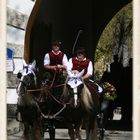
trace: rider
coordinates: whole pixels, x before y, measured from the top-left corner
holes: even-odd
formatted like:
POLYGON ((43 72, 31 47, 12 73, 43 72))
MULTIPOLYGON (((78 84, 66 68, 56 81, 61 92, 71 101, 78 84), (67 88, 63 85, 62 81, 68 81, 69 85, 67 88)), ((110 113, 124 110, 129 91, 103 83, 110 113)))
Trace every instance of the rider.
MULTIPOLYGON (((62 93, 62 87, 57 87, 57 85, 61 85, 65 80, 64 72, 66 69, 68 61, 66 54, 61 51, 60 50, 61 42, 53 42, 52 45, 52 51, 49 52, 45 54, 44 61, 44 67, 46 71, 46 73, 44 75, 45 84, 47 84, 51 83, 51 85, 55 87, 51 88, 51 92, 55 99, 59 101, 60 98, 62 93), (56 86, 56 87, 54 86, 55 84, 56 86)), ((58 112, 58 107, 57 109, 58 104, 52 97, 47 104, 50 111, 50 113, 54 114, 54 113, 58 112)), ((48 121, 48 126, 49 130, 53 132, 53 134, 55 134, 55 129, 54 125, 52 121, 48 121)), ((54 135, 53 137, 52 139, 54 139, 54 135)))
POLYGON ((69 61, 68 70, 71 70, 75 73, 81 72, 84 68, 84 73, 82 77, 82 80, 87 80, 92 76, 93 72, 93 65, 91 61, 89 60, 91 59, 87 59, 85 55, 85 49, 83 48, 79 48, 76 53, 77 56, 75 57, 70 58, 69 61))
POLYGON ((93 65, 91 60, 87 58, 86 57, 85 49, 82 47, 78 49, 77 49, 76 53, 76 57, 73 57, 69 59, 69 62, 67 70, 69 71, 73 71, 74 73, 78 73, 82 71, 84 68, 84 73, 82 77, 82 79, 88 88, 91 89, 92 86, 92 90, 94 90, 97 94, 98 88, 98 87, 95 82, 89 79, 90 78, 92 77, 93 73, 93 65))
MULTIPOLYGON (((44 68, 46 69, 46 73, 44 74, 45 84, 51 84, 52 86, 55 85, 57 87, 59 85, 62 85, 65 81, 66 76, 65 75, 68 62, 68 60, 66 54, 61 51, 60 50, 61 42, 53 42, 52 45, 52 51, 51 51, 46 54, 45 53, 44 62, 44 68)), ((52 92, 54 96, 58 99, 59 99, 62 93, 62 87, 60 86, 58 88, 52 88, 52 92)))
POLYGON ((63 78, 63 74, 64 70, 66 70, 67 65, 68 61, 66 54, 61 51, 60 50, 61 42, 53 42, 52 45, 52 51, 49 52, 45 54, 44 61, 44 68, 46 69, 47 73, 45 73, 46 79, 47 77, 49 81, 53 79, 55 73, 55 82, 61 81, 63 80, 59 80, 63 78))
POLYGON ((86 57, 85 49, 82 47, 78 49, 77 49, 76 53, 76 57, 73 57, 69 59, 69 63, 68 66, 67 71, 71 71, 75 73, 79 73, 80 72, 84 69, 84 73, 82 77, 81 77, 84 82, 84 88, 88 88, 90 93, 91 93, 95 100, 95 102, 94 100, 95 105, 94 107, 98 109, 99 102, 98 97, 98 87, 96 83, 93 81, 89 79, 92 77, 93 73, 93 65, 91 60, 87 58, 86 57))

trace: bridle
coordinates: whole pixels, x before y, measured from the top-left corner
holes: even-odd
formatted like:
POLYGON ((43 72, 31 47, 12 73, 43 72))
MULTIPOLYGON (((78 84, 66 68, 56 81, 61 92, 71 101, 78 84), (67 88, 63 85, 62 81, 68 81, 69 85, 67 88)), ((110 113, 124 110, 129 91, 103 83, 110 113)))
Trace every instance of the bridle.
MULTIPOLYGON (((45 87, 46 88, 47 88, 48 92, 51 88, 60 87, 64 85, 64 84, 54 86, 54 84, 56 76, 56 71, 54 74, 53 79, 51 83, 48 87, 46 87, 45 86, 39 89, 35 88, 37 89, 28 89, 28 85, 29 86, 23 79, 24 79, 24 76, 28 76, 28 74, 29 67, 25 67, 25 68, 27 75, 22 76, 20 80, 19 79, 19 83, 17 87, 17 94, 18 92, 19 96, 23 96, 24 95, 20 95, 19 90, 19 89, 22 83, 23 85, 23 87, 26 94, 30 93, 28 94, 38 91, 43 91, 45 87)), ((66 107, 66 105, 69 103, 64 103, 60 101, 56 98, 55 97, 55 96, 50 93, 49 92, 49 96, 56 102, 62 106, 62 107, 59 111, 54 114, 50 116, 49 115, 45 115, 42 111, 39 105, 39 102, 41 98, 42 98, 41 96, 39 97, 40 99, 38 100, 34 98, 36 106, 38 109, 42 117, 48 119, 53 119, 57 117, 66 107)), ((36 77, 36 76, 34 71, 30 69, 30 73, 29 74, 33 74, 35 79, 36 77)), ((41 95, 43 95, 42 93, 41 95)))
POLYGON ((84 84, 84 81, 80 78, 82 77, 72 76, 68 78, 67 84, 68 88, 71 88, 68 90, 72 90, 72 93, 70 93, 74 96, 70 96, 73 98, 74 104, 73 103, 74 107, 78 107, 79 94, 78 93, 79 91, 78 90, 79 88, 78 87, 84 84))
POLYGON ((20 94, 20 92, 21 84, 25 92, 25 93, 29 92, 27 91, 31 89, 27 89, 30 87, 32 81, 33 81, 36 88, 37 88, 37 78, 35 73, 34 70, 33 70, 27 66, 25 67, 24 67, 23 71, 21 73, 22 75, 17 86, 17 92, 19 96, 20 94), (24 81, 24 79, 26 76, 30 76, 32 74, 33 75, 33 79, 30 78, 31 81, 27 83, 28 82, 24 81))

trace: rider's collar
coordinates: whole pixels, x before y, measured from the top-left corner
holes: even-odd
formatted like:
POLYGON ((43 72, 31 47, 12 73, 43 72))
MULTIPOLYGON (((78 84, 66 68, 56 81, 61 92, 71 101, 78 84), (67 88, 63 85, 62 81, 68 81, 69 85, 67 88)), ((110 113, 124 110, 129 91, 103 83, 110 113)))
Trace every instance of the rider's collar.
POLYGON ((62 51, 58 51, 58 53, 55 53, 52 49, 52 52, 56 55, 57 55, 62 51))
POLYGON ((77 60, 82 61, 86 61, 86 57, 82 60, 80 60, 76 57, 77 60))

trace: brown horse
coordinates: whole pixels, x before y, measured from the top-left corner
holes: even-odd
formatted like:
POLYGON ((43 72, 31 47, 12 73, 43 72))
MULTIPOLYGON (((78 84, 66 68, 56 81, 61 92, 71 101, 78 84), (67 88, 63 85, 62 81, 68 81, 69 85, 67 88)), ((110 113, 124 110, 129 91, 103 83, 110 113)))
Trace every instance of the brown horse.
POLYGON ((96 125, 96 118, 99 102, 97 91, 91 84, 85 84, 84 81, 82 81, 81 77, 83 73, 83 71, 78 74, 74 74, 70 72, 68 74, 68 78, 66 82, 66 86, 64 88, 63 99, 64 97, 64 102, 69 103, 67 106, 67 107, 64 112, 64 116, 67 123, 69 136, 70 136, 71 140, 81 140, 80 131, 79 132, 80 128, 82 122, 85 127, 86 131, 86 139, 89 140, 97 140, 96 125))
POLYGON ((41 116, 39 111, 38 110, 37 106, 37 102, 40 98, 41 95, 39 90, 36 89, 40 88, 40 83, 41 83, 38 76, 37 77, 38 72, 35 67, 36 65, 35 61, 32 63, 28 65, 27 65, 24 60, 24 65, 22 70, 17 74, 17 76, 20 80, 17 88, 17 92, 19 96, 17 105, 18 111, 21 115, 21 121, 23 122, 24 126, 24 130, 22 138, 24 140, 41 140, 41 116))

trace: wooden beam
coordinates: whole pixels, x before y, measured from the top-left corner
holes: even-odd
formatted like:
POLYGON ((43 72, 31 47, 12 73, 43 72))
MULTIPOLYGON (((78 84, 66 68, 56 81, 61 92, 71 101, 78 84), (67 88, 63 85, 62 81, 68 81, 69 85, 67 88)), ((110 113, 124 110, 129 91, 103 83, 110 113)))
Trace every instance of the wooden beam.
POLYGON ((32 11, 27 24, 25 36, 25 40, 24 53, 24 58, 27 63, 29 63, 30 55, 30 50, 33 48, 30 48, 30 37, 33 24, 38 13, 39 7, 40 9, 41 0, 36 0, 35 4, 32 11))

